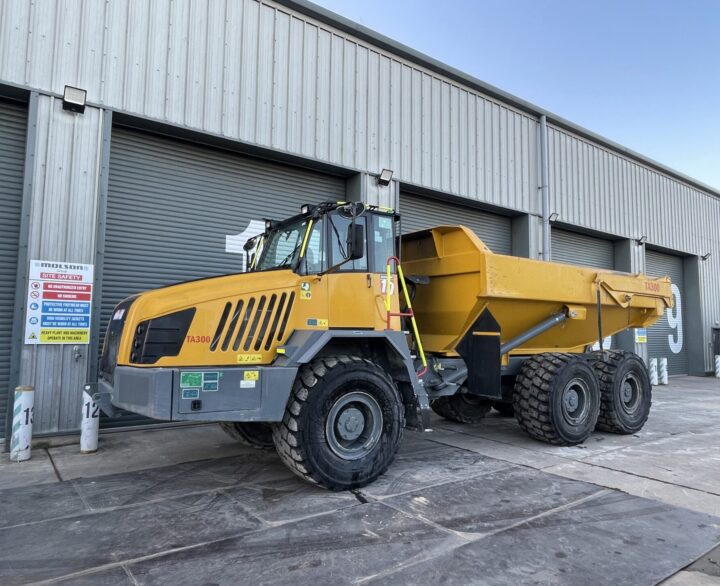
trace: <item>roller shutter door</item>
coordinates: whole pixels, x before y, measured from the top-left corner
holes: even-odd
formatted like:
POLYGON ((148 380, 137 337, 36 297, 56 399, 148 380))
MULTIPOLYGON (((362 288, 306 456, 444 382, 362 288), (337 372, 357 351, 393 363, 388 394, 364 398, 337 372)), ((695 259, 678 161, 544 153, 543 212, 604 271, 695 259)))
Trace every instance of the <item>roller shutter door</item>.
POLYGON ((612 241, 579 233, 553 228, 551 232, 551 249, 552 261, 587 266, 605 269, 614 269, 614 246, 612 241))
POLYGON ((512 243, 511 218, 482 211, 474 208, 440 201, 402 192, 400 198, 400 212, 402 219, 402 227, 404 234, 442 224, 449 225, 460 224, 472 229, 493 252, 501 254, 512 254, 512 243))
POLYGON ((646 249, 646 273, 650 276, 658 277, 668 275, 673 283, 674 308, 666 310, 665 315, 648 330, 648 358, 657 358, 666 357, 668 361, 668 373, 672 375, 687 374, 689 370, 687 354, 683 328, 683 297, 684 285, 682 257, 662 253, 646 249))
POLYGON ((27 117, 26 108, 10 102, 0 101, 0 438, 5 437, 5 425, 9 394, 10 357, 11 352, 18 245, 20 226, 27 117))
MULTIPOLYGON (((252 220, 279 219, 298 213, 302 204, 345 198, 345 179, 263 161, 189 143, 116 127, 112 133, 102 294, 101 331, 103 336, 112 309, 118 301, 134 293, 180 281, 242 271, 243 254, 226 252, 226 237, 243 233, 252 220)), ((119 418, 124 425, 138 420, 126 417, 119 418)), ((106 427, 115 422, 103 420, 106 427)))

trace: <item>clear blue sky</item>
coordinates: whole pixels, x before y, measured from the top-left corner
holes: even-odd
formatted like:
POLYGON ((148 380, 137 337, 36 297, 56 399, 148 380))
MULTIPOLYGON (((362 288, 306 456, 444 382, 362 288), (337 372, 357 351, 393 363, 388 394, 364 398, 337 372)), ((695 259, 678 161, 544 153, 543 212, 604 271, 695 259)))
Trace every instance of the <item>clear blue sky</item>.
POLYGON ((315 0, 318 4, 530 102, 720 190, 720 0, 315 0))

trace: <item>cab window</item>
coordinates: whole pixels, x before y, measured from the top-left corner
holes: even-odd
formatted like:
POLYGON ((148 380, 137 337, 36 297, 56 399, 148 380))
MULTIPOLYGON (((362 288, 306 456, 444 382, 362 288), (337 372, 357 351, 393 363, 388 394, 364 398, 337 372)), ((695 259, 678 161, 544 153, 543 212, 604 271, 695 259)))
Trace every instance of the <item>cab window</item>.
MULTIPOLYGON (((335 265, 341 262, 346 258, 347 252, 347 243, 346 241, 348 228, 353 220, 335 211, 328 216, 329 226, 329 236, 331 244, 331 265, 335 265)), ((340 271, 367 271, 368 258, 367 249, 367 225, 365 215, 355 219, 356 224, 365 226, 364 256, 357 260, 347 262, 338 269, 340 271)))
POLYGON ((307 274, 315 274, 321 272, 326 268, 325 255, 325 241, 323 231, 323 222, 322 218, 314 222, 306 245, 305 254, 300 264, 300 272, 307 274))
POLYGON ((376 215, 373 217, 372 240, 372 244, 371 248, 373 255, 373 266, 375 272, 385 272, 388 258, 394 255, 394 240, 393 217, 388 215, 376 215))

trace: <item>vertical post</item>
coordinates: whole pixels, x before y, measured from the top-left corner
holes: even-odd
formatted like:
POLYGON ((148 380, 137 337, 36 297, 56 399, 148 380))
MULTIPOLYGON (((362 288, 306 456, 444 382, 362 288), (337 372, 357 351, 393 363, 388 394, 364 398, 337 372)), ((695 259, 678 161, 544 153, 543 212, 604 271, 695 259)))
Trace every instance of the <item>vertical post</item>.
POLYGON ((715 371, 715 376, 716 378, 720 378, 720 355, 715 355, 714 359, 715 371))
POLYGON ((92 385, 85 385, 83 391, 82 418, 80 444, 80 450, 82 454, 89 454, 97 452, 98 448, 99 416, 99 407, 92 397, 92 385))
POLYGON ((651 385, 655 386, 658 385, 658 369, 657 358, 650 358, 650 367, 649 372, 651 385))
POLYGON ((667 357, 661 357, 659 363, 659 383, 662 385, 668 385, 668 380, 667 357))
POLYGON ((548 136, 546 115, 540 116, 540 153, 541 187, 542 221, 542 260, 548 261, 551 260, 551 248, 549 197, 549 167, 548 144, 548 136))
POLYGON ((32 430, 33 424, 34 398, 34 387, 30 386, 20 386, 15 389, 13 406, 12 434, 10 444, 10 457, 12 461, 19 462, 29 460, 31 456, 32 430))

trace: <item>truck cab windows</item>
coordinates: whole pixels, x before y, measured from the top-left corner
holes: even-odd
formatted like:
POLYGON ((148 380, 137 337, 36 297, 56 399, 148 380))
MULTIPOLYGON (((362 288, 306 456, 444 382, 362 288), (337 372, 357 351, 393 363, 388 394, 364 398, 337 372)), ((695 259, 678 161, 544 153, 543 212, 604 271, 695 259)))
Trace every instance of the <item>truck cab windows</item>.
MULTIPOLYGON (((352 218, 336 211, 328 215, 330 245, 331 251, 331 266, 342 262, 348 257, 347 244, 347 240, 348 229, 352 222, 352 218)), ((349 261, 340 267, 339 271, 368 271, 367 238, 367 229, 366 216, 362 216, 355 218, 355 223, 365 227, 365 240, 363 248, 365 254, 360 259, 349 261)))

